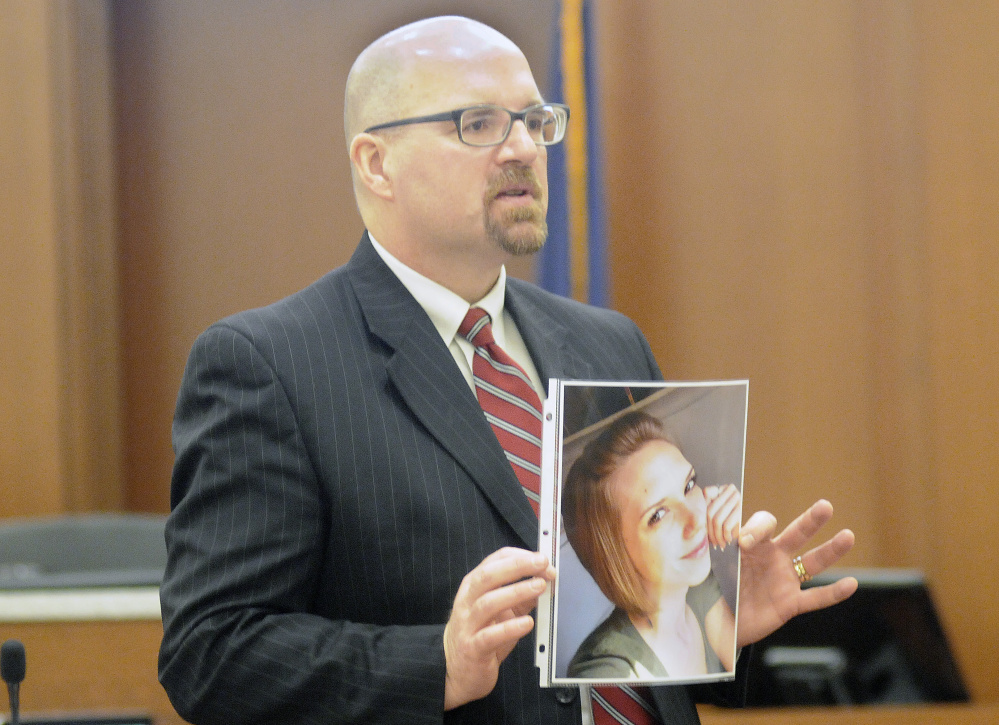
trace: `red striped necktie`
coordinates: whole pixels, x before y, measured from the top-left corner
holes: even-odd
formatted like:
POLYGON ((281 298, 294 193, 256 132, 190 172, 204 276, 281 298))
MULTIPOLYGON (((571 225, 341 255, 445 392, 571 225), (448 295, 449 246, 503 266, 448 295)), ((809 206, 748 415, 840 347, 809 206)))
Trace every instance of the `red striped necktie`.
MULTIPOLYGON (((473 379, 478 400, 536 514, 539 512, 542 423, 541 401, 525 372, 494 340, 490 317, 484 309, 473 307, 467 313, 457 331, 475 347, 472 369, 473 379)), ((593 688, 591 701, 595 725, 652 725, 661 722, 652 703, 651 693, 647 687, 605 686, 593 688)))
POLYGON ((483 309, 473 307, 467 313, 457 331, 475 347, 472 369, 477 398, 515 473, 536 514, 539 512, 540 492, 542 413, 541 401, 525 371, 494 341, 490 317, 483 309))
POLYGON ((651 691, 647 686, 594 686, 591 691, 591 705, 595 725, 654 725, 662 722, 654 705, 651 691))

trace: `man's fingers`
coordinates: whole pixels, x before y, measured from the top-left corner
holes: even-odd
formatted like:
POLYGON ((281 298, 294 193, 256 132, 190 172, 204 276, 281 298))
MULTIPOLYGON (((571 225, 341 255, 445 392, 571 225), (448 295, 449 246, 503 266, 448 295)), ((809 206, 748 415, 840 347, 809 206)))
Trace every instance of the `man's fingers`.
POLYGON ((550 580, 554 578, 554 571, 543 554, 508 547, 494 552, 487 557, 464 578, 459 596, 463 595, 473 600, 490 591, 521 580, 537 576, 550 580))
POLYGON ((508 634, 516 639, 533 626, 533 621, 528 615, 536 606, 538 597, 544 592, 552 572, 545 555, 509 548, 497 551, 487 557, 464 578, 455 600, 446 635, 456 643, 461 642, 470 644, 477 649, 482 642, 481 637, 488 632, 485 641, 490 642, 498 636, 501 640, 508 634))
MULTIPOLYGON (((480 663, 484 666, 498 664, 521 638, 531 632, 535 623, 530 615, 515 615, 508 609, 504 615, 493 620, 488 624, 472 632, 466 633, 462 643, 450 642, 452 651, 460 657, 467 667, 473 663, 480 663)), ((454 631, 446 628, 445 639, 451 634, 458 635, 454 631)))
POLYGON ((547 581, 539 577, 534 577, 530 579, 521 581, 487 592, 476 599, 471 607, 473 627, 482 628, 501 617, 502 613, 507 610, 511 611, 515 616, 525 615, 535 608, 538 598, 544 591, 547 585, 547 581))
POLYGON ((760 543, 772 539, 777 530, 777 520, 770 512, 760 511, 753 514, 741 529, 739 540, 740 548, 747 552, 760 543))
POLYGON ((534 621, 532 617, 527 615, 521 615, 495 622, 480 629, 471 640, 471 646, 477 651, 479 658, 488 658, 499 652, 497 659, 502 660, 506 653, 523 637, 533 629, 534 621))
POLYGON ((797 550, 815 535, 833 516, 833 508, 830 502, 824 499, 816 502, 790 524, 774 539, 774 543, 789 553, 797 550))
POLYGON ((495 685, 499 666, 520 639, 533 630, 534 620, 528 613, 536 606, 538 598, 555 574, 545 555, 509 548, 492 553, 463 578, 444 632, 444 646, 447 672, 445 684, 445 708, 449 709, 486 695, 495 685))
POLYGON ((808 574, 812 576, 818 575, 835 564, 852 549, 855 541, 855 535, 848 528, 840 531, 833 537, 819 546, 814 548, 802 556, 802 561, 808 574))
POLYGON ((852 577, 845 577, 831 584, 822 586, 808 588, 801 591, 798 599, 799 605, 798 614, 817 610, 838 604, 851 596, 858 588, 858 581, 852 577))

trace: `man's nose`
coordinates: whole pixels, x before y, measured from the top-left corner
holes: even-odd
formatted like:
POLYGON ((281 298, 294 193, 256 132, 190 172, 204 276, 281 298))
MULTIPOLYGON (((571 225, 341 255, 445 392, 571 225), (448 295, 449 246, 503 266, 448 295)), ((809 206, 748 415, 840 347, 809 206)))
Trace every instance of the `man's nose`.
POLYGON ((515 120, 512 125, 508 136, 503 145, 501 156, 518 160, 524 163, 530 163, 538 154, 538 147, 522 120, 515 120))

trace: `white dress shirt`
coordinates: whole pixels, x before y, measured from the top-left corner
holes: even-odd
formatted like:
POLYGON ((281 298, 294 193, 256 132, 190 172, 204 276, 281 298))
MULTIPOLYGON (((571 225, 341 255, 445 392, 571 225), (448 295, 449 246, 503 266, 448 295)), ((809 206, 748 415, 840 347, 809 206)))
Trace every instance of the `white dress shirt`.
POLYGON ((467 383, 474 392, 472 365, 474 354, 474 346, 456 332, 471 306, 481 307, 490 315, 494 340, 499 346, 526 372, 541 400, 545 401, 546 391, 526 346, 512 318, 505 309, 505 293, 506 273, 505 266, 501 268, 499 277, 494 285, 482 299, 471 305, 455 293, 412 269, 396 258, 368 233, 376 251, 425 311, 452 354, 467 383))

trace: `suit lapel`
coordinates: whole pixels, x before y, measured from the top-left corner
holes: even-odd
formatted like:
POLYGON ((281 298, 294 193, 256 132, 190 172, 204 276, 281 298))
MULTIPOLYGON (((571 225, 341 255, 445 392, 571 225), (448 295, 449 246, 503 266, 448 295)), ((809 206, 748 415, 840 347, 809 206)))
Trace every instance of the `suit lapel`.
POLYGON ((561 319, 553 314, 551 307, 542 304, 529 294, 522 281, 508 278, 505 304, 523 339, 547 391, 549 378, 576 379, 588 379, 593 377, 593 368, 576 349, 571 329, 567 327, 561 319))
POLYGON ((455 458, 529 549, 537 548, 537 520, 513 472, 474 395, 457 368, 453 358, 425 312, 380 258, 365 235, 348 266, 351 283, 370 332, 392 349, 387 366, 389 378, 412 413, 448 453, 455 458))

